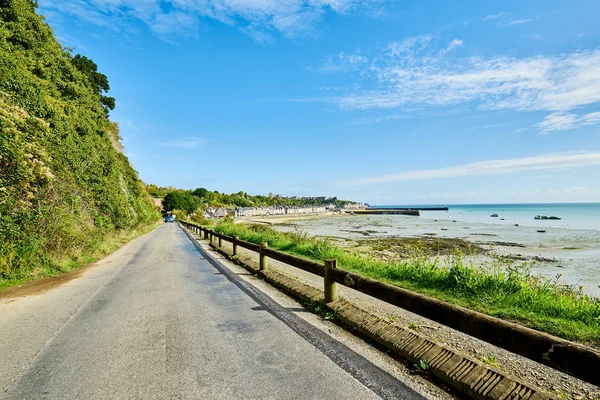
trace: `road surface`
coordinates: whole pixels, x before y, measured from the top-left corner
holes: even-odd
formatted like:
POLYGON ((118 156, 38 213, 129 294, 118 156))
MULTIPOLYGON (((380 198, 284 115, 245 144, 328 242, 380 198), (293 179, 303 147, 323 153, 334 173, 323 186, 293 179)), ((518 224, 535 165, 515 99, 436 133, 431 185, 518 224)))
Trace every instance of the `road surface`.
POLYGON ((0 399, 331 399, 422 398, 413 391, 357 354, 279 305, 197 249, 177 224, 166 224, 147 235, 135 240, 76 279, 40 295, 0 299, 0 399))

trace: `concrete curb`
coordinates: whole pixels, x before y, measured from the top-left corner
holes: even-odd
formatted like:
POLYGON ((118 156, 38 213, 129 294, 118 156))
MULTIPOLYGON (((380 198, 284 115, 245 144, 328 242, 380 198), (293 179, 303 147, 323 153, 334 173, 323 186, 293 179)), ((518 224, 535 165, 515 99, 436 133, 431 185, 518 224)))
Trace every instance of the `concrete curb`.
MULTIPOLYGON (((548 399, 559 400, 557 396, 549 394, 534 386, 521 381, 505 373, 439 344, 412 330, 402 327, 380 317, 340 297, 337 301, 324 305, 344 324, 357 330, 364 335, 374 340, 397 355, 413 363, 425 360, 429 361, 430 373, 472 399, 506 400, 511 399, 536 400, 548 399)), ((269 269, 259 271, 257 262, 256 267, 232 258, 230 253, 212 243, 214 249, 234 262, 291 296, 304 301, 323 301, 325 295, 322 291, 276 271, 269 269)))

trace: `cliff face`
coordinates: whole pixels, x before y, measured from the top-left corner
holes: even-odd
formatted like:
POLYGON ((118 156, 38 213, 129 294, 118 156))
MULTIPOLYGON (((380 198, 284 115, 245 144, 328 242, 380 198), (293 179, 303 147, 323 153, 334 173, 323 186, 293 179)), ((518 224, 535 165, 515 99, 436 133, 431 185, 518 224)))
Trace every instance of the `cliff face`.
POLYGON ((58 43, 51 29, 36 12, 36 3, 31 0, 0 0, 0 279, 21 279, 53 272, 67 261, 79 261, 89 252, 96 251, 106 240, 150 224, 160 217, 137 174, 123 153, 119 140, 118 126, 108 120, 108 113, 114 106, 114 99, 106 95, 109 89, 107 77, 98 72, 96 64, 88 58, 73 54, 58 43))

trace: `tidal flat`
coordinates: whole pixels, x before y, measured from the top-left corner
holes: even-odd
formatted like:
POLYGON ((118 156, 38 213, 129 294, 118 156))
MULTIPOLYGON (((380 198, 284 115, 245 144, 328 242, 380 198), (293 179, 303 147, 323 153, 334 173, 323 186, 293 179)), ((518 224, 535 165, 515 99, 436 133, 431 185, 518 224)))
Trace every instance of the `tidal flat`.
POLYGON ((270 227, 283 232, 301 231, 316 237, 327 237, 336 242, 339 246, 386 260, 392 260, 422 256, 438 259, 440 263, 447 263, 452 256, 460 254, 466 262, 485 268, 496 260, 517 263, 527 263, 531 268, 532 273, 542 275, 577 289, 581 287, 583 292, 592 296, 600 297, 600 230, 557 227, 546 227, 544 232, 538 232, 540 226, 514 225, 462 221, 449 219, 446 213, 439 213, 439 219, 429 213, 428 218, 397 215, 345 216, 328 216, 294 221, 290 219, 280 226, 275 221, 270 227))

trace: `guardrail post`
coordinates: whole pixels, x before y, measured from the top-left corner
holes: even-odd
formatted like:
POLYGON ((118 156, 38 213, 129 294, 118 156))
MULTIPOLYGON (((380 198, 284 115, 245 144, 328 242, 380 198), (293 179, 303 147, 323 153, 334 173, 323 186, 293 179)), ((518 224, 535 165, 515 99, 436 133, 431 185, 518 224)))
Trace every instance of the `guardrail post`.
POLYGON ((218 246, 221 247, 222 247, 222 238, 220 237, 218 237, 218 246))
POLYGON ((329 278, 329 270, 337 268, 337 259, 329 259, 324 261, 324 299, 325 303, 328 303, 336 301, 338 296, 338 285, 334 281, 329 278))
POLYGON ((259 270, 262 271, 266 269, 268 265, 267 264, 267 258, 263 250, 269 247, 267 242, 262 242, 261 244, 260 242, 259 262, 259 270))
POLYGON ((233 245, 233 256, 237 256, 237 241, 239 241, 239 237, 234 235, 232 243, 233 245))
POLYGON ((204 238, 206 241, 209 237, 208 229, 204 229, 204 238))

